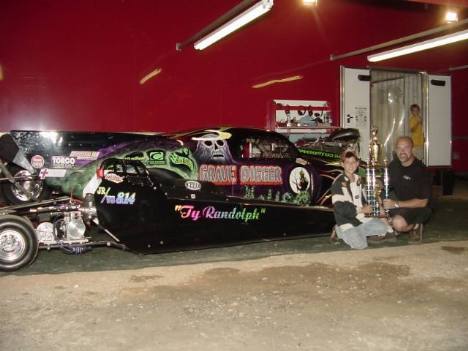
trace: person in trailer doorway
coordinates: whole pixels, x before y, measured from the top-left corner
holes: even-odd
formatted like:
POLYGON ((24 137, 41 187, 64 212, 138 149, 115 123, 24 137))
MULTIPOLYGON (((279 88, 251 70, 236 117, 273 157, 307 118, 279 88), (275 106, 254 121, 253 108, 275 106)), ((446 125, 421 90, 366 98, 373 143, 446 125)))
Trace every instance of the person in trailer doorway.
POLYGON ((359 165, 359 160, 357 156, 353 151, 347 150, 341 156, 341 164, 344 170, 342 174, 337 177, 331 187, 332 197, 332 202, 334 206, 334 213, 336 225, 332 234, 332 240, 336 236, 343 241, 353 249, 363 249, 368 247, 368 238, 376 239, 379 241, 386 236, 387 231, 391 230, 386 222, 378 218, 367 217, 372 211, 371 206, 366 203, 363 194, 361 177, 355 173, 359 165))
POLYGON ((409 125, 412 141, 413 139, 414 147, 413 152, 416 157, 421 160, 423 159, 424 151, 424 139, 423 126, 423 122, 422 118, 420 114, 420 107, 416 104, 412 104, 410 107, 409 125))
POLYGON ((415 243, 422 241, 423 224, 430 219, 431 213, 430 203, 432 186, 432 177, 423 162, 416 158, 413 152, 414 144, 412 139, 407 136, 402 136, 397 139, 395 151, 397 157, 390 162, 389 167, 390 187, 394 190, 390 199, 383 200, 384 208, 389 211, 392 226, 397 233, 409 232, 409 242, 415 243))

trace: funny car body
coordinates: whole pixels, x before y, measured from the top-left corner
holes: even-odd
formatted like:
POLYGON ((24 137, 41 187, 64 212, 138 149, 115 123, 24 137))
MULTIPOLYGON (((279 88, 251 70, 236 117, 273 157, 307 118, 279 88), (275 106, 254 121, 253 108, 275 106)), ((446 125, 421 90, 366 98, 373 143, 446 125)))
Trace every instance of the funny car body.
POLYGON ((5 177, 2 186, 4 197, 16 204, 0 208, 0 269, 6 271, 16 270, 34 261, 39 249, 59 248, 70 254, 82 254, 95 246, 110 246, 142 252, 160 252, 174 249, 302 235, 322 234, 328 232, 334 223, 329 191, 331 182, 339 170, 336 163, 303 157, 284 135, 265 130, 244 128, 212 128, 171 134, 81 133, 16 131, 0 137, 1 169, 5 177), (98 240, 104 232, 106 240, 98 240))

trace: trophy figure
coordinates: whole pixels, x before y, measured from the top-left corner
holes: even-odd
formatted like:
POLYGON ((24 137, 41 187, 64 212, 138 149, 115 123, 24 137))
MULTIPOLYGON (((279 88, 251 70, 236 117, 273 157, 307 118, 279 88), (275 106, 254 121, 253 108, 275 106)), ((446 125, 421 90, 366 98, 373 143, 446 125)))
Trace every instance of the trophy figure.
MULTIPOLYGON (((381 146, 379 142, 377 134, 378 130, 375 127, 371 129, 371 136, 369 144, 369 151, 368 162, 366 168, 366 181, 365 192, 367 200, 372 209, 371 217, 380 217, 381 215, 380 197, 382 192, 382 185, 378 177, 378 170, 381 166, 380 160, 381 146)), ((384 197, 388 197, 388 186, 389 182, 388 173, 386 162, 384 162, 383 169, 383 192, 384 197)))
POLYGON ((369 146, 369 161, 375 166, 380 164, 381 146, 378 139, 377 132, 378 134, 378 129, 374 127, 371 130, 371 136, 369 146))

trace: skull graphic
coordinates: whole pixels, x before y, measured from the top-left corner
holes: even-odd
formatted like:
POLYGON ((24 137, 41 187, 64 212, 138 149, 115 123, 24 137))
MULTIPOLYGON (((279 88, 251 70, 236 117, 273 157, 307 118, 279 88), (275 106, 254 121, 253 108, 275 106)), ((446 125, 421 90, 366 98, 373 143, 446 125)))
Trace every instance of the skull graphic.
POLYGON ((198 142, 196 151, 195 152, 195 156, 200 162, 215 163, 221 163, 230 162, 232 158, 226 140, 218 138, 220 136, 216 134, 206 134, 202 136, 198 142))

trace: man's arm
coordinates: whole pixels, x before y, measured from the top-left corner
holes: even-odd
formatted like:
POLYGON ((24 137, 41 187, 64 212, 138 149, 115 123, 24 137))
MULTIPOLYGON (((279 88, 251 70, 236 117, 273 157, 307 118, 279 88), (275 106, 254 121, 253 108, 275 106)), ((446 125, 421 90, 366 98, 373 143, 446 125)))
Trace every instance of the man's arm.
POLYGON ((408 208, 419 208, 426 207, 428 204, 429 199, 412 199, 404 201, 400 201, 389 199, 384 199, 383 201, 385 209, 389 209, 401 207, 408 208))
POLYGON ((432 176, 425 169, 420 177, 420 181, 418 183, 420 187, 419 194, 421 198, 415 198, 403 201, 393 200, 395 199, 389 199, 383 200, 384 208, 387 209, 391 209, 400 207, 409 208, 420 208, 427 207, 431 196, 432 186, 432 176))

